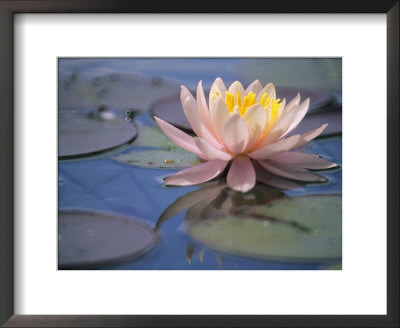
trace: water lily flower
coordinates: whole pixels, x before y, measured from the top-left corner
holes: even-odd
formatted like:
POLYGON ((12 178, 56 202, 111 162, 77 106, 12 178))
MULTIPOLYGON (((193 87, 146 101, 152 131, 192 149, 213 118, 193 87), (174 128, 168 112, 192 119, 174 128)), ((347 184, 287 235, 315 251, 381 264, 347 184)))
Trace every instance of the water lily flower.
POLYGON ((309 98, 300 103, 300 93, 287 104, 285 99, 277 99, 274 85, 270 83, 263 87, 257 79, 245 89, 240 82, 236 81, 227 89, 221 78, 217 78, 211 87, 208 105, 206 100, 201 81, 198 83, 196 100, 186 87, 182 85, 180 96, 184 112, 196 136, 192 137, 158 117, 154 117, 159 127, 169 139, 185 150, 194 153, 206 162, 180 171, 166 179, 166 185, 189 185, 198 184, 212 179, 222 174, 228 165, 227 182, 230 188, 243 192, 251 190, 257 181, 280 188, 285 188, 292 183, 284 178, 302 181, 321 182, 327 179, 307 170, 326 169, 337 165, 313 155, 295 151, 321 134, 328 124, 302 134, 289 135, 298 125, 307 113, 310 102, 309 98))

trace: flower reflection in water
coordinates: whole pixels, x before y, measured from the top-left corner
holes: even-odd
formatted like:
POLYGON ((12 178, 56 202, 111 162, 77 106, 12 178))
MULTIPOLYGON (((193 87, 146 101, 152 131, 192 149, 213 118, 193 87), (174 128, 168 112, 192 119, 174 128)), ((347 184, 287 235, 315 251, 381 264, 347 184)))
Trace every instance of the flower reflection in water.
MULTIPOLYGON (((223 179, 204 184, 201 189, 189 193, 179 198, 166 209, 159 218, 155 229, 160 229, 163 223, 187 209, 183 225, 184 231, 194 240, 186 247, 186 257, 190 264, 196 249, 196 245, 203 245, 198 254, 201 263, 204 256, 204 249, 210 248, 228 254, 261 260, 272 260, 298 262, 339 262, 341 258, 341 194, 331 194, 306 195, 295 197, 289 197, 280 190, 270 188, 262 184, 258 184, 248 193, 237 192, 227 187, 223 179)), ((218 262, 222 267, 224 255, 218 262)))

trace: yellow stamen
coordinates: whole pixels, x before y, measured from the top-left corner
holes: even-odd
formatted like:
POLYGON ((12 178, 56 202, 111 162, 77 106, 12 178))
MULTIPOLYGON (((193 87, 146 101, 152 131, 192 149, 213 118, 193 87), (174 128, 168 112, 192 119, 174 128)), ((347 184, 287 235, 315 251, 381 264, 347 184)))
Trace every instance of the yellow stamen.
POLYGON ((252 92, 249 93, 252 94, 251 101, 252 104, 256 104, 255 103, 256 94, 252 92))
POLYGON ((247 96, 245 96, 243 102, 243 108, 244 108, 248 107, 249 99, 249 97, 247 96))
MULTIPOLYGON (((246 95, 244 97, 242 103, 242 95, 238 90, 236 93, 236 97, 231 93, 227 91, 225 94, 226 95, 225 99, 225 103, 228 109, 229 113, 233 113, 236 106, 238 111, 242 117, 252 105, 257 104, 255 100, 257 95, 251 91, 246 95)), ((258 103, 261 104, 267 111, 267 106, 273 101, 273 97, 268 97, 268 93, 266 91, 262 96, 258 103)), ((274 120, 279 110, 280 106, 280 99, 276 99, 270 106, 271 113, 274 120)))
POLYGON ((215 99, 221 94, 217 91, 215 91, 213 94, 213 99, 215 99))
POLYGON ((234 106, 234 102, 233 95, 231 93, 227 92, 226 93, 226 98, 225 102, 229 112, 230 114, 233 110, 234 106))
POLYGON ((279 111, 279 109, 281 104, 279 103, 280 101, 280 99, 276 99, 278 100, 275 100, 273 104, 271 105, 272 111, 272 119, 276 119, 275 118, 277 115, 279 111))
POLYGON ((265 108, 264 102, 267 96, 267 95, 266 91, 265 94, 264 92, 260 100, 260 104, 264 106, 265 108))

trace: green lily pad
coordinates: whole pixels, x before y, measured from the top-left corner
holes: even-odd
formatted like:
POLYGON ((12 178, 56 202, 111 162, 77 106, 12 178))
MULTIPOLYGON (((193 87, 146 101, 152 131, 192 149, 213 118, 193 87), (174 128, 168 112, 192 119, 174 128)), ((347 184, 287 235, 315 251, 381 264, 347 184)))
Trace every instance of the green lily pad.
POLYGON ((236 255, 259 259, 273 259, 287 261, 337 261, 341 259, 342 253, 342 242, 341 195, 310 195, 308 196, 279 198, 262 205, 254 206, 243 213, 231 213, 220 217, 200 218, 186 223, 186 230, 191 237, 215 249, 236 255))
POLYGON ((198 157, 194 154, 189 152, 183 151, 152 150, 143 151, 130 153, 112 157, 112 159, 120 163, 132 165, 147 168, 166 169, 185 168, 193 166, 201 163, 198 157))
POLYGON ((182 149, 167 138, 163 132, 159 128, 155 127, 143 126, 138 126, 138 135, 133 144, 134 146, 145 147, 152 147, 163 148, 168 150, 177 151, 182 151, 182 149))
POLYGON ((122 120, 117 118, 105 120, 92 118, 82 115, 71 115, 59 119, 58 141, 59 139, 58 155, 60 159, 67 159, 91 155, 118 147, 127 143, 134 139, 137 133, 135 126, 122 120))
MULTIPOLYGON (((155 76, 153 77, 147 77, 132 73, 119 73, 117 72, 91 77, 83 72, 74 72, 70 75, 64 75, 60 81, 59 95, 59 109, 64 110, 91 107, 96 107, 100 105, 104 105, 115 110, 124 110, 128 108, 147 110, 151 104, 158 99, 176 94, 180 87, 177 82, 155 76)), ((92 59, 87 59, 88 64, 92 59)))

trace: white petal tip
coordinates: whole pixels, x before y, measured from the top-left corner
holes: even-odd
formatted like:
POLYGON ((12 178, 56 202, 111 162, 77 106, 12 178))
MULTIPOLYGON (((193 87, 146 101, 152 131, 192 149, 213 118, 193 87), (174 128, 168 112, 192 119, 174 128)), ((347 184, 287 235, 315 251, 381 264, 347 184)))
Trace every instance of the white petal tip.
POLYGON ((233 189, 238 192, 245 193, 251 190, 254 186, 240 186, 240 187, 233 189))
POLYGON ((167 177, 164 181, 164 185, 169 186, 182 186, 186 185, 185 183, 176 178, 172 176, 171 177, 167 177))

